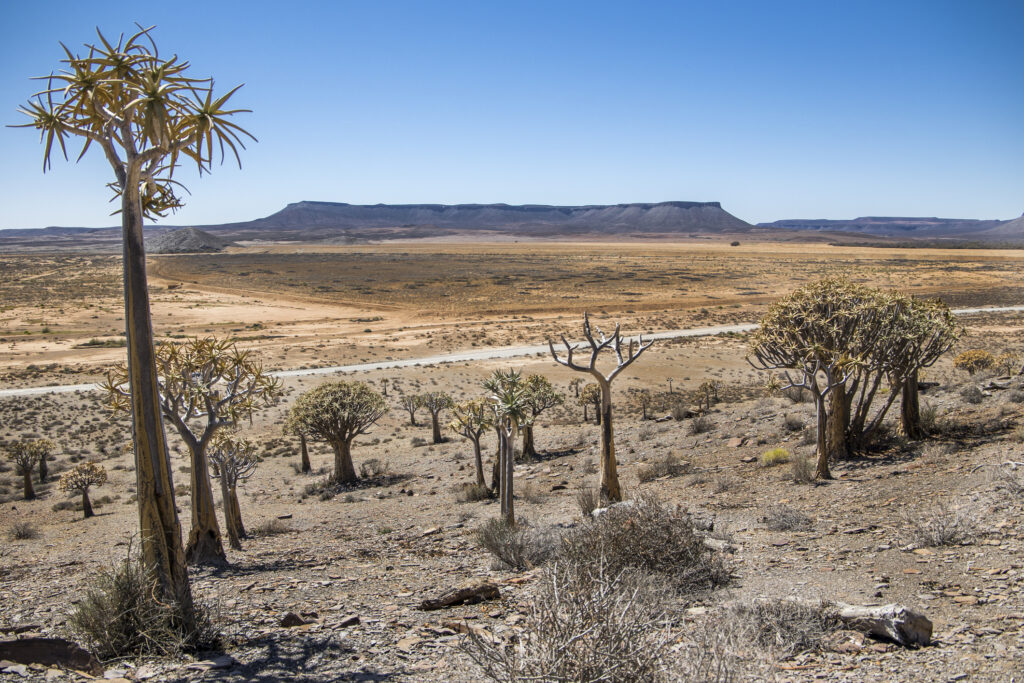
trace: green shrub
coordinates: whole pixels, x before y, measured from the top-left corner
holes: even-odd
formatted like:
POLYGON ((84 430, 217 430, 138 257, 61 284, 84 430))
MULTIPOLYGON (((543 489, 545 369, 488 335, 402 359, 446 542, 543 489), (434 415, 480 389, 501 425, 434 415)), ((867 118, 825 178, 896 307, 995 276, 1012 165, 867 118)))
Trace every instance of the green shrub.
POLYGON ((791 455, 787 449, 779 447, 781 448, 775 448, 765 452, 761 457, 760 461, 763 466, 768 467, 789 462, 791 455))

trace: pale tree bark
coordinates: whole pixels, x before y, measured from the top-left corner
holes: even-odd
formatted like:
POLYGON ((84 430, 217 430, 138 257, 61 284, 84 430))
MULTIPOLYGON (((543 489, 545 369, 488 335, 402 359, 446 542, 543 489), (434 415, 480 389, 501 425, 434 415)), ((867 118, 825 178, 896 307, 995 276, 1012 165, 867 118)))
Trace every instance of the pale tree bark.
POLYGON ((311 464, 308 452, 307 440, 305 434, 300 432, 299 432, 301 455, 301 473, 307 473, 311 472, 311 464))
POLYGON ((609 501, 617 502, 622 500, 622 493, 617 474, 617 463, 615 451, 612 418, 612 406, 610 394, 610 382, 602 384, 602 404, 600 413, 601 417, 600 423, 602 428, 602 448, 601 452, 602 476, 600 491, 602 498, 609 501))
POLYGON ((114 167, 123 186, 122 199, 123 255, 126 335, 132 428, 137 479, 137 497, 139 509, 141 554, 144 565, 154 578, 158 596, 164 604, 178 604, 184 632, 194 629, 194 611, 181 537, 181 527, 174 501, 173 480, 161 414, 147 283, 141 207, 137 178, 125 179, 123 169, 114 167))
POLYGON ((525 459, 531 459, 537 456, 534 439, 533 425, 524 425, 522 429, 523 440, 522 451, 522 457, 525 459))
POLYGON ((186 550, 187 561, 191 564, 207 564, 218 565, 227 562, 215 511, 215 507, 209 473, 209 465, 206 450, 207 439, 198 440, 187 438, 182 434, 189 448, 191 459, 191 472, 192 508, 191 525, 186 550))
POLYGON ((901 427, 904 434, 908 439, 919 440, 927 436, 921 423, 918 382, 918 371, 914 370, 907 378, 901 388, 902 397, 901 406, 901 427))
POLYGON ((483 469, 481 448, 479 436, 471 440, 473 444, 475 465, 476 481, 477 485, 482 487, 485 486, 485 479, 483 469))
POLYGON ((830 393, 829 404, 827 434, 826 442, 830 460, 835 461, 846 459, 849 455, 849 445, 847 436, 850 422, 850 398, 847 393, 845 385, 841 385, 834 388, 830 393))
POLYGON ((357 480, 357 477, 351 456, 351 442, 343 440, 331 442, 335 457, 334 480, 339 483, 349 483, 357 480))
POLYGON ((233 514, 233 521, 235 525, 235 531, 240 538, 249 538, 243 522, 241 514, 236 485, 229 486, 229 497, 233 514))
POLYGON ((234 523, 234 511, 227 481, 227 477, 222 474, 220 478, 220 482, 222 498, 222 504, 225 520, 225 525, 228 537, 230 547, 236 550, 241 550, 241 545, 239 535, 237 532, 237 527, 234 523))

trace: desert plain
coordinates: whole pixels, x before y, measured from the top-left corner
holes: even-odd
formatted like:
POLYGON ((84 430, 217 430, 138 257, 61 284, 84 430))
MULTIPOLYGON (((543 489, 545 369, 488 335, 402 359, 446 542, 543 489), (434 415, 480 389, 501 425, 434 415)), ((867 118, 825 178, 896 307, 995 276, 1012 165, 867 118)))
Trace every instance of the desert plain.
MULTIPOLYGON (((802 458, 813 455, 814 404, 764 392, 767 375, 748 365, 743 333, 657 341, 614 385, 616 448, 626 497, 649 494, 711 523, 731 579, 713 593, 679 597, 676 656, 688 657, 699 631, 729 603, 788 596, 863 604, 900 603, 922 611, 934 624, 933 644, 917 650, 870 638, 827 649, 738 644, 729 661, 737 680, 1020 681, 1024 666, 1024 454, 1024 376, 969 375, 952 367, 953 356, 969 348, 1024 354, 1024 321, 1019 311, 960 315, 965 333, 952 351, 926 372, 923 399, 935 417, 931 434, 921 441, 906 440, 893 426, 868 452, 833 464, 834 481, 794 483, 786 465, 763 466, 761 456, 776 447, 802 458), (909 520, 932 517, 955 510, 969 530, 957 543, 935 547, 920 543, 909 520), (699 425, 672 407, 697 405, 696 389, 708 379, 719 382, 720 396, 699 425), (651 392, 650 419, 643 420, 635 389, 651 392), (679 465, 651 476, 653 466, 669 457, 679 465)), ((596 485, 600 433, 575 402, 571 373, 542 352, 520 357, 284 378, 285 398, 241 426, 259 444, 263 462, 241 489, 242 516, 251 533, 240 551, 228 550, 229 567, 192 569, 195 593, 214 605, 230 664, 220 669, 196 659, 108 661, 108 676, 133 680, 230 680, 475 681, 483 675, 461 648, 466 630, 508 640, 527 619, 540 570, 503 568, 475 541, 474 530, 498 514, 496 501, 463 501, 459 491, 473 478, 471 444, 452 433, 433 445, 425 410, 414 427, 397 401, 405 394, 444 390, 458 400, 485 395, 481 383, 493 370, 510 367, 544 375, 565 395, 565 404, 542 414, 536 428, 537 458, 516 464, 517 515, 536 526, 565 530, 581 523, 577 492, 596 485), (353 449, 356 468, 375 460, 374 475, 339 495, 320 496, 332 459, 325 444, 312 444, 313 474, 298 472, 298 440, 282 432, 285 411, 302 391, 334 378, 362 380, 387 393, 391 410, 353 449), (422 600, 479 580, 500 586, 501 599, 434 612, 416 609, 422 600), (301 626, 281 625, 289 612, 302 616, 301 626)), ((163 341, 210 335, 233 338, 274 371, 434 357, 441 354, 545 343, 561 334, 578 340, 583 312, 609 333, 617 323, 628 335, 757 321, 773 300, 827 275, 945 301, 952 309, 1024 305, 1024 250, 875 248, 701 239, 686 242, 403 242, 338 246, 248 243, 217 254, 151 256, 148 263, 155 335, 163 341)), ((0 390, 41 388, 37 394, 0 397, 0 440, 47 437, 57 444, 49 478, 32 501, 21 501, 20 479, 5 461, 0 466, 0 531, 28 523, 36 536, 0 544, 0 631, 59 635, 90 576, 123 558, 137 526, 129 424, 106 408, 98 391, 47 393, 41 387, 94 383, 124 357, 120 257, 115 254, 0 254, 0 390), (88 520, 54 484, 61 471, 88 459, 104 464, 111 479, 94 492, 98 515, 88 520)), ((188 457, 180 440, 168 429, 182 525, 189 528, 188 457)), ((75 681, 76 672, 36 668, 26 675, 75 681)), ((490 434, 483 439, 488 468, 495 446, 490 434)))

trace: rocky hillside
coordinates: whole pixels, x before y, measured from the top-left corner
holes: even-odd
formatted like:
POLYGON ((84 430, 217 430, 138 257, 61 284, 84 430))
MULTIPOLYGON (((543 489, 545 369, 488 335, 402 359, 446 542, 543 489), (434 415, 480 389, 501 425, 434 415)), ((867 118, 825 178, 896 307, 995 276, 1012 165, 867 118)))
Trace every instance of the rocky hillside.
POLYGON ((147 252, 155 254, 194 253, 210 253, 219 252, 232 243, 206 232, 193 227, 179 229, 161 233, 151 238, 147 246, 147 252))

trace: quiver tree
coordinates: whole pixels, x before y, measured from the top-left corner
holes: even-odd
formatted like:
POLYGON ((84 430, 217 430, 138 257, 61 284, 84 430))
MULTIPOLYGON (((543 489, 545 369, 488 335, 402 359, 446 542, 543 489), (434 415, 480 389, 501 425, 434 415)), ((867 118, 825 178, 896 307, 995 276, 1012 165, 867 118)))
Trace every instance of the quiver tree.
POLYGON ((652 397, 651 393, 648 389, 638 388, 630 388, 628 392, 639 406, 640 406, 643 420, 649 420, 649 415, 648 410, 652 401, 652 397))
POLYGON ((305 474, 311 472, 311 465, 308 450, 307 436, 296 416, 294 406, 290 409, 284 425, 283 430, 284 435, 294 435, 298 436, 300 444, 300 471, 305 474))
POLYGON ((718 401, 718 395, 720 384, 717 380, 707 380, 699 386, 697 392, 698 408, 701 413, 710 411, 711 406, 718 401))
POLYGON ((484 400, 475 399, 455 404, 451 409, 452 419, 448 426, 450 430, 467 439, 473 443, 476 480, 477 486, 485 487, 480 440, 483 433, 494 426, 494 416, 492 410, 484 400))
MULTIPOLYGON (((186 559, 193 564, 222 564, 226 559, 216 517, 206 449, 217 431, 250 417, 257 408, 272 404, 281 394, 280 382, 266 373, 251 352, 240 350, 232 341, 209 338, 194 338, 182 343, 164 343, 157 348, 158 388, 162 415, 175 428, 190 453, 192 504, 192 524, 186 548, 186 559)), ((130 407, 126 384, 128 370, 122 366, 109 372, 105 386, 111 405, 116 409, 127 411, 130 407)))
POLYGON ((400 397, 400 404, 402 408, 408 412, 410 420, 410 426, 417 427, 416 414, 419 408, 423 407, 423 396, 414 394, 405 394, 400 397))
POLYGON ((14 463, 15 473, 23 477, 23 499, 28 500, 34 499, 36 495, 32 481, 32 474, 41 459, 51 452, 54 446, 53 442, 47 439, 38 439, 34 440, 24 440, 13 442, 7 446, 7 458, 14 463))
POLYGON ((956 323, 952 312, 945 303, 937 299, 929 300, 911 299, 906 320, 906 340, 893 371, 894 380, 901 389, 901 428, 909 439, 919 439, 925 436, 920 417, 918 378, 921 369, 932 366, 939 358, 950 350, 962 333, 963 328, 956 323))
POLYGON ((624 347, 618 323, 611 337, 606 336, 599 328, 591 328, 589 317, 585 312, 583 323, 583 333, 587 343, 582 346, 584 356, 589 354, 589 358, 581 364, 575 357, 576 351, 580 349, 579 345, 572 344, 561 334, 561 340, 565 347, 565 356, 561 358, 555 350, 554 344, 549 338, 549 349, 555 361, 575 371, 588 373, 595 379, 600 390, 601 400, 598 414, 602 430, 602 476, 600 492, 603 499, 612 502, 621 502, 622 494, 617 475, 612 417, 611 382, 652 345, 654 341, 643 343, 642 335, 636 340, 630 340, 624 347), (614 354, 616 366, 606 374, 596 366, 601 353, 606 351, 614 354))
POLYGON ((995 365, 996 359, 991 353, 982 349, 969 349, 959 354, 954 360, 954 367, 965 371, 971 376, 981 371, 989 369, 995 365))
POLYGON ((577 399, 577 404, 583 406, 583 421, 588 423, 589 419, 588 409, 592 406, 595 408, 595 416, 596 424, 601 425, 601 414, 600 410, 601 402, 601 388, 595 383, 586 384, 577 399))
POLYGON ((537 455, 534 439, 534 431, 537 419, 542 413, 563 403, 565 397, 556 390, 549 380, 540 374, 532 374, 526 378, 525 383, 526 391, 525 398, 529 419, 522 426, 523 443, 521 455, 525 458, 531 458, 537 455))
POLYGON ((300 395, 292 408, 295 422, 309 437, 326 442, 332 447, 335 457, 333 480, 339 483, 349 483, 358 479, 351 456, 351 446, 354 438, 367 432, 388 410, 384 397, 363 382, 336 381, 323 384, 300 395))
POLYGON ((43 170, 48 170, 55 140, 66 158, 67 140, 74 135, 84 142, 79 159, 93 145, 100 149, 112 167, 115 181, 109 185, 119 202, 122 225, 126 334, 132 423, 137 482, 142 563, 155 582, 154 595, 162 604, 175 604, 182 633, 194 632, 194 614, 174 496, 170 464, 160 413, 143 239, 143 218, 157 218, 183 205, 175 190, 174 173, 181 159, 190 159, 202 174, 211 168, 215 147, 228 148, 238 161, 237 148, 248 133, 229 120, 234 115, 248 110, 226 108, 227 101, 239 88, 215 98, 212 79, 197 79, 188 74, 189 64, 175 56, 161 58, 146 28, 127 39, 111 44, 100 34, 98 45, 87 45, 84 57, 64 48, 66 69, 46 78, 47 88, 21 109, 45 142, 43 170))
POLYGON ((500 513, 505 522, 511 525, 515 524, 513 485, 513 478, 515 454, 515 443, 520 427, 530 419, 526 403, 526 386, 520 372, 513 370, 503 371, 497 370, 484 383, 484 387, 491 393, 490 401, 499 438, 498 467, 500 474, 499 487, 500 513))
POLYGON ((443 442, 442 434, 440 424, 440 414, 445 410, 449 410, 454 405, 454 401, 447 393, 441 392, 429 392, 421 396, 421 405, 427 409, 431 416, 432 430, 432 443, 439 444, 443 442))
POLYGON ((39 455, 38 468, 38 480, 40 484, 45 483, 48 477, 48 461, 55 446, 53 442, 46 438, 35 440, 35 447, 38 451, 39 455))
POLYGON ((858 296, 851 297, 851 285, 842 279, 828 279, 802 287, 773 305, 761 321, 758 331, 753 335, 747 360, 755 369, 782 370, 786 388, 799 387, 807 389, 815 401, 816 419, 817 478, 830 479, 829 456, 826 440, 828 414, 826 405, 830 392, 845 384, 864 360, 850 353, 864 315, 870 314, 862 309, 865 304, 854 303, 858 296))
POLYGON ((94 514, 89 495, 89 489, 93 486, 99 486, 107 482, 107 474, 104 468, 96 462, 89 461, 78 465, 64 473, 61 477, 58 484, 61 491, 68 493, 76 493, 82 495, 82 502, 84 518, 91 518, 94 514))
POLYGON ((254 472, 260 460, 256 452, 256 445, 251 441, 239 438, 231 433, 222 431, 215 435, 209 449, 209 456, 214 476, 220 479, 222 498, 222 504, 229 544, 235 549, 241 549, 240 539, 247 537, 240 510, 237 493, 237 482, 250 478, 254 472))
POLYGON ((574 391, 574 398, 578 399, 580 395, 580 387, 584 382, 583 378, 577 377, 573 377, 569 383, 570 388, 574 391))

